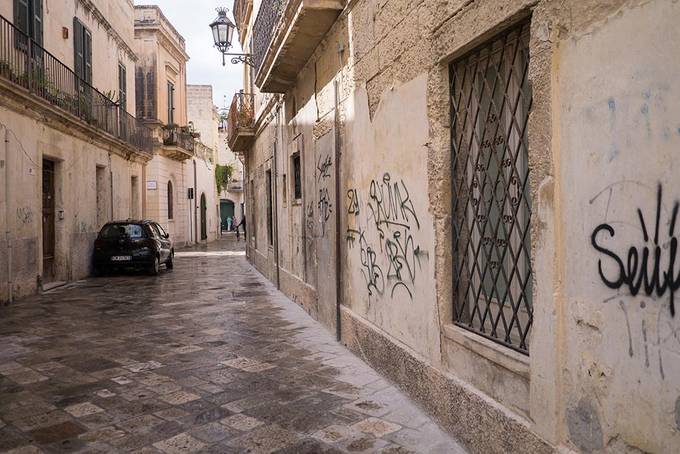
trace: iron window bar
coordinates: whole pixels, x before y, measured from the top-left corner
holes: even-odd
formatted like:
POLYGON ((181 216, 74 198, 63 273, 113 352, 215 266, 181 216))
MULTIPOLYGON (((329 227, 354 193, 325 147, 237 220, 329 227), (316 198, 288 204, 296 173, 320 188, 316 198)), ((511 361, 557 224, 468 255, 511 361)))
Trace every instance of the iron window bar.
POLYGON ((453 286, 454 298, 454 324, 528 355, 528 339, 533 319, 530 232, 531 205, 528 190, 529 178, 527 136, 527 126, 532 100, 528 77, 529 20, 507 30, 450 64, 452 133, 453 239, 452 249, 454 260, 453 286))

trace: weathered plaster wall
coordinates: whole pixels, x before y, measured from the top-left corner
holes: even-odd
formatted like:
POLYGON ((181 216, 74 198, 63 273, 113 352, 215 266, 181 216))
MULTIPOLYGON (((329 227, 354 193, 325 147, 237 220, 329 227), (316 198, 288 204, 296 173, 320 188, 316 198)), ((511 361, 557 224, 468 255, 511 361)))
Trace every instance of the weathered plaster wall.
POLYGON ((353 101, 346 111, 347 138, 343 172, 347 189, 344 195, 345 231, 346 242, 344 270, 343 303, 358 315, 434 363, 439 362, 439 333, 435 300, 434 263, 429 256, 434 250, 434 238, 425 178, 428 135, 426 108, 426 79, 424 75, 384 94, 371 119, 366 89, 357 88, 353 101))
POLYGON ((109 220, 130 217, 133 204, 132 197, 136 198, 136 207, 142 207, 141 190, 132 195, 131 177, 137 177, 138 182, 142 181, 142 163, 130 161, 84 137, 78 137, 54 129, 42 122, 2 106, 0 110, 0 135, 2 139, 2 182, 0 224, 3 234, 3 242, 0 252, 0 299, 7 300, 8 260, 4 232, 9 223, 12 252, 12 273, 14 296, 19 297, 36 292, 39 276, 43 275, 42 262, 42 158, 55 161, 55 246, 54 279, 64 281, 83 278, 90 273, 93 242, 101 226, 109 220), (96 177, 98 167, 103 168, 104 176, 98 200, 96 177), (5 194, 5 175, 9 178, 10 192, 5 194), (5 209, 8 202, 11 216, 7 217, 5 209))
POLYGON ((680 449, 677 402, 680 397, 680 317, 676 313, 680 308, 673 295, 680 283, 677 260, 677 239, 680 229, 676 225, 680 195, 677 183, 678 168, 675 162, 680 146, 680 86, 678 82, 680 38, 677 22, 680 17, 680 3, 668 1, 657 1, 626 10, 584 33, 562 41, 559 51, 559 147, 563 160, 559 175, 562 180, 561 197, 565 230, 563 250, 576 252, 564 255, 565 340, 566 352, 563 372, 567 427, 570 440, 583 451, 609 446, 616 450, 627 444, 649 452, 674 452, 680 449))
POLYGON ((196 131, 200 133, 200 141, 211 149, 216 152, 218 148, 218 133, 219 119, 213 101, 213 90, 211 85, 187 85, 187 115, 188 121, 192 122, 196 131))
POLYGON ((146 217, 160 223, 171 236, 172 241, 178 246, 193 242, 193 223, 194 201, 187 198, 187 189, 194 186, 193 167, 190 160, 184 161, 179 161, 156 154, 147 166, 147 180, 144 184, 147 200, 147 210, 146 217), (172 182, 173 194, 173 219, 168 218, 168 181, 172 182), (147 182, 152 182, 151 186, 147 186, 147 182))
MULTIPOLYGON (((341 152, 342 226, 343 232, 341 282, 343 341, 404 388, 474 452, 547 452, 556 447, 591 452, 674 452, 680 449, 677 318, 670 313, 671 290, 662 272, 675 265, 674 219, 673 156, 679 142, 676 73, 678 2, 671 0, 506 0, 441 1, 361 0, 349 4, 284 97, 284 146, 277 148, 282 164, 298 149, 303 151, 305 203, 290 207, 290 170, 280 163, 279 185, 286 174, 289 200, 280 203, 280 263, 285 269, 282 287, 318 318, 319 307, 330 302, 318 298, 315 275, 308 273, 308 263, 318 267, 319 238, 313 240, 319 211, 316 177, 324 167, 314 151, 333 129, 337 101, 341 152), (534 98, 528 123, 534 318, 528 357, 452 325, 451 149, 449 63, 514 23, 531 18, 529 78, 534 98), (623 274, 640 279, 644 245, 648 247, 648 283, 632 298, 629 281, 617 282, 623 274), (653 282, 658 185, 663 190, 659 213, 659 281, 653 282), (611 225, 598 230, 598 251, 592 244, 592 232, 602 223, 611 225), (621 266, 601 248, 620 256, 621 266), (379 224, 389 226, 381 239, 379 224), (401 250, 398 240, 412 238, 401 250), (598 274, 598 261, 602 262, 604 279, 598 274), (641 216, 649 237, 644 241, 641 216), (411 250, 410 256, 389 253, 411 250)), ((249 164, 270 155, 273 141, 260 135, 248 156, 247 180, 255 174, 249 164)), ((260 254, 252 260, 271 277, 272 255, 260 254)), ((255 176, 254 200, 263 204, 262 190, 255 176)))

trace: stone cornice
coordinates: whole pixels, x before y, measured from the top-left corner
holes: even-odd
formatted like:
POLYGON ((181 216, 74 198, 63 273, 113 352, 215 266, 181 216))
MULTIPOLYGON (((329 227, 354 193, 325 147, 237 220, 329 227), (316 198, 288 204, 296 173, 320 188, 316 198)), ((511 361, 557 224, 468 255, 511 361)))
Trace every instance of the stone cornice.
POLYGON ((185 49, 185 40, 182 36, 164 15, 160 8, 155 5, 136 5, 134 9, 139 10, 151 9, 156 12, 156 16, 154 20, 147 21, 135 19, 134 24, 135 32, 144 30, 153 33, 158 36, 158 41, 176 57, 180 61, 183 59, 185 63, 190 58, 185 49))
POLYGON ((152 155, 139 150, 130 144, 117 138, 102 130, 86 123, 79 118, 63 110, 32 94, 25 89, 3 79, 0 79, 0 104, 14 111, 19 115, 27 116, 65 134, 96 145, 112 153, 131 161, 145 163, 152 159, 152 155))
POLYGON ((78 5, 79 4, 87 11, 104 27, 107 32, 124 52, 125 52, 134 63, 139 59, 133 50, 113 27, 99 9, 95 6, 91 0, 77 0, 78 5))

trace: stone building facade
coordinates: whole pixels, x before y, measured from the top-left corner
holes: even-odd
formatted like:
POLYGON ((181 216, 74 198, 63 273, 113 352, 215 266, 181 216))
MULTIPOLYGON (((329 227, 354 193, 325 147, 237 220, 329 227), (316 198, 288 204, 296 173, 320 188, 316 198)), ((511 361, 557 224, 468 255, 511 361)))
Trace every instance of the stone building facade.
POLYGON ((206 220, 207 207, 201 204, 200 194, 197 189, 199 178, 199 169, 204 169, 203 158, 197 158, 195 140, 197 136, 190 128, 187 113, 187 95, 186 64, 189 59, 184 38, 167 19, 158 6, 137 5, 135 9, 134 31, 135 35, 135 46, 139 59, 136 66, 137 117, 153 130, 155 143, 153 160, 149 161, 145 185, 148 217, 161 223, 178 247, 209 239, 207 229, 203 229, 206 220))
POLYGON ((219 205, 215 175, 215 166, 218 161, 219 121, 219 115, 213 101, 213 88, 209 85, 187 85, 187 109, 189 123, 194 131, 198 133, 196 155, 196 194, 199 206, 199 237, 205 220, 205 241, 213 241, 220 237, 219 205))
POLYGON ((0 301, 8 301, 64 281, 80 279, 90 273, 93 242, 101 226, 108 220, 142 216, 146 207, 142 190, 146 164, 151 158, 151 133, 128 112, 135 112, 134 68, 138 58, 133 45, 133 3, 128 0, 65 0, 49 5, 44 0, 8 1, 0 2, 0 149, 0 232, 0 301))
POLYGON ((227 131, 231 149, 244 155, 248 232, 247 256, 257 268, 371 365, 398 384, 473 452, 552 452, 561 448, 587 452, 676 452, 680 450, 680 318, 676 313, 678 191, 673 160, 680 145, 678 59, 680 3, 672 0, 468 0, 464 1, 406 0, 235 0, 233 11, 243 48, 254 56, 254 69, 245 71, 244 94, 236 94, 227 131))

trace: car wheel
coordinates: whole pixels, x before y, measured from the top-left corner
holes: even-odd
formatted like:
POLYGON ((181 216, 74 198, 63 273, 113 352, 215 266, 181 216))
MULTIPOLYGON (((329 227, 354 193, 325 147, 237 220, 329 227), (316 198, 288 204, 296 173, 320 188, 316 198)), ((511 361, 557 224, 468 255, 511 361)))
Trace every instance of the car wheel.
POLYGON ((169 269, 173 269, 174 265, 174 261, 173 263, 174 257, 174 251, 171 251, 171 252, 167 261, 166 262, 166 268, 169 269))
POLYGON ((160 271, 160 262, 158 257, 155 257, 153 262, 149 269, 149 274, 153 275, 154 276, 158 275, 160 271))

